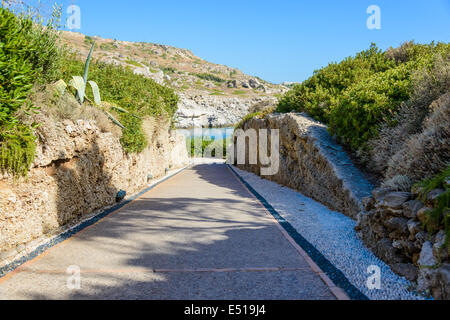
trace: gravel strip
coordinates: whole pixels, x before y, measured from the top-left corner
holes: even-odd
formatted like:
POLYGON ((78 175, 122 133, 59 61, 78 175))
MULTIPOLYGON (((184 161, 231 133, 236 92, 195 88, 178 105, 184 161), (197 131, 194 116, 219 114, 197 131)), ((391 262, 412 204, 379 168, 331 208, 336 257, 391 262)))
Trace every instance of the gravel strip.
POLYGON ((296 191, 237 168, 233 166, 233 170, 237 173, 254 189, 288 222, 311 244, 338 269, 342 272, 352 284, 370 299, 379 300, 419 300, 425 298, 408 290, 411 284, 408 280, 393 273, 389 266, 376 257, 370 250, 366 248, 358 237, 354 229, 356 222, 343 214, 336 212, 296 191), (371 274, 367 272, 368 266, 378 266, 381 271, 381 288, 370 290, 367 286, 367 281, 371 274))

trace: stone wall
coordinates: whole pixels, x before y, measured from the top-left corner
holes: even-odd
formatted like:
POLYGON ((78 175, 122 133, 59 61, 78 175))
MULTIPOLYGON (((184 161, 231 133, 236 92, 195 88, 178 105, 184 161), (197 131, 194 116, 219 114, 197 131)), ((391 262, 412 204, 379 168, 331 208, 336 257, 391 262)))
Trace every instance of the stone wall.
POLYGON ((430 193, 430 197, 424 203, 417 199, 417 195, 406 192, 399 192, 383 188, 379 188, 372 191, 372 196, 364 199, 364 210, 358 216, 357 232, 364 242, 377 256, 390 265, 394 272, 406 277, 409 281, 416 281, 418 291, 432 295, 436 299, 450 299, 450 275, 449 248, 444 246, 446 236, 444 230, 431 234, 425 231, 423 227, 428 213, 433 210, 435 196, 439 194, 439 190, 430 193))
MULTIPOLYGON (((337 145, 329 135, 325 126, 302 114, 269 114, 263 119, 254 118, 244 123, 242 129, 279 129, 280 137, 280 168, 276 175, 262 177, 297 190, 337 211, 342 212, 357 220, 356 231, 367 247, 371 249, 378 257, 391 266, 392 270, 413 282, 416 290, 432 296, 436 299, 450 299, 450 276, 449 247, 444 246, 446 236, 444 230, 430 234, 422 228, 429 213, 433 209, 434 201, 444 190, 434 190, 430 192, 427 199, 424 203, 418 200, 416 194, 383 188, 373 189, 371 185, 355 167, 341 147, 337 145)), ((254 165, 238 165, 239 168, 261 175, 261 163, 254 165)))
MULTIPOLYGON (((356 219, 357 214, 362 210, 362 199, 371 194, 372 186, 354 166, 342 147, 335 143, 328 133, 325 125, 315 121, 303 114, 287 113, 289 114, 269 114, 263 119, 254 118, 244 123, 242 130, 253 129, 258 130, 263 129, 279 129, 280 143, 280 166, 277 174, 263 177, 265 178, 297 190, 310 197, 326 205, 331 209, 342 212, 351 217, 356 219)), ((261 163, 255 165, 245 164, 237 167, 260 175, 261 163)))
POLYGON ((164 175, 169 168, 177 168, 188 164, 187 150, 184 137, 169 129, 169 123, 147 119, 144 124, 150 142, 148 147, 140 154, 127 154, 123 151, 118 136, 110 132, 102 132, 93 120, 79 120, 74 122, 67 120, 60 122, 47 121, 38 133, 38 141, 36 158, 27 178, 16 181, 5 175, 0 181, 0 262, 15 255, 30 246, 57 232, 61 227, 97 210, 115 203, 116 194, 121 189, 126 191, 129 196, 149 184, 150 180, 164 175))

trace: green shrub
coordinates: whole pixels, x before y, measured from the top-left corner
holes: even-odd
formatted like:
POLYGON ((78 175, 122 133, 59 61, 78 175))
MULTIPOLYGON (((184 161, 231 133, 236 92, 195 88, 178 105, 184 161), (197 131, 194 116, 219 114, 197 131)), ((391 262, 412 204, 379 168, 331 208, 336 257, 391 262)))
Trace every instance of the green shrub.
POLYGON ((128 64, 132 65, 136 67, 142 68, 143 66, 142 64, 136 61, 130 59, 126 59, 126 61, 124 61, 128 64))
POLYGON ((17 176, 26 176, 26 175, 31 164, 34 160, 36 146, 35 143, 35 137, 31 128, 27 125, 19 123, 13 123, 15 124, 2 125, 0 129, 0 165, 3 170, 10 172, 17 176))
POLYGON ((203 80, 212 81, 219 83, 221 83, 225 82, 225 80, 215 75, 208 73, 191 73, 191 75, 193 75, 203 80))
POLYGON ((419 197, 422 201, 426 201, 427 196, 429 192, 435 189, 442 189, 446 191, 439 196, 438 196, 434 204, 434 209, 429 213, 424 226, 428 231, 433 233, 441 229, 444 229, 446 233, 446 241, 445 245, 448 246, 448 242, 450 238, 450 187, 448 183, 450 179, 450 165, 443 172, 430 179, 427 179, 415 185, 415 187, 420 189, 419 197))
POLYGON ((369 49, 361 52, 354 57, 348 57, 340 63, 331 63, 326 67, 315 71, 313 76, 300 84, 295 84, 291 90, 280 99, 277 110, 279 112, 288 112, 293 111, 302 112, 306 112, 316 119, 328 123, 330 111, 338 103, 341 95, 346 89, 378 72, 387 70, 396 64, 393 61, 386 59, 383 52, 381 52, 373 43, 369 49))
POLYGON ((405 65, 401 65, 397 67, 381 73, 377 73, 370 77, 357 83, 344 92, 336 106, 330 110, 329 121, 329 126, 331 133, 337 135, 342 142, 348 145, 354 150, 360 148, 366 141, 376 136, 381 123, 389 121, 396 112, 400 104, 404 101, 408 99, 411 91, 411 78, 410 73, 405 65))
MULTIPOLYGON (((102 99, 123 108, 139 117, 139 118, 126 113, 117 113, 118 120, 127 128, 123 130, 123 134, 121 141, 124 148, 127 152, 141 152, 147 145, 147 140, 141 127, 143 122, 139 119, 148 116, 154 117, 163 116, 171 120, 177 108, 178 97, 172 89, 158 84, 154 81, 141 75, 136 75, 132 71, 122 67, 97 61, 93 61, 90 66, 89 73, 89 78, 97 83, 102 91, 102 99)), ((73 74, 82 74, 84 67, 84 63, 80 60, 73 56, 67 56, 63 69, 64 79, 69 80, 73 74)), ((88 97, 92 96, 92 92, 87 92, 88 97)))
MULTIPOLYGON (((368 159, 368 141, 377 137, 381 127, 394 127, 398 124, 397 115, 403 102, 408 101, 413 91, 412 84, 412 75, 418 70, 424 69, 431 70, 436 63, 436 56, 446 56, 450 51, 450 44, 441 43, 425 45, 409 42, 396 49, 390 49, 385 52, 380 51, 373 43, 368 50, 360 52, 354 57, 349 57, 338 63, 331 63, 326 67, 314 72, 313 76, 302 83, 297 84, 280 99, 276 111, 281 112, 306 112, 314 118, 329 125, 330 131, 342 142, 359 155, 361 159, 368 159)), ((436 96, 425 93, 419 96, 427 97, 423 102, 429 101, 428 96, 436 96)), ((422 112, 417 118, 422 121, 426 112, 422 112)), ((419 104, 419 99, 415 98, 415 105, 419 104)), ((443 90, 439 90, 434 90, 438 93, 443 90)))
POLYGON ((195 157, 201 157, 206 156, 205 150, 210 146, 211 154, 212 157, 216 157, 216 149, 222 147, 222 154, 224 159, 226 158, 227 150, 227 145, 231 142, 231 138, 225 139, 216 139, 209 137, 199 137, 191 138, 189 137, 186 139, 187 143, 187 147, 190 152, 190 156, 195 157), (197 147, 201 146, 201 150, 197 147))
POLYGON ((22 15, 18 16, 6 8, 0 7, 0 141, 1 149, 0 156, 1 170, 18 175, 25 175, 34 158, 35 139, 30 126, 20 123, 16 116, 19 111, 30 111, 33 107, 26 103, 34 83, 45 83, 57 79, 60 74, 59 67, 61 66, 63 49, 59 47, 57 35, 53 25, 57 19, 57 14, 51 19, 46 27, 42 25, 38 17, 34 17, 22 15))
POLYGON ((138 153, 142 151, 147 146, 148 142, 142 127, 142 120, 131 115, 131 114, 126 113, 121 115, 120 119, 121 123, 127 128, 123 132, 120 141, 123 147, 127 152, 132 153, 138 153))

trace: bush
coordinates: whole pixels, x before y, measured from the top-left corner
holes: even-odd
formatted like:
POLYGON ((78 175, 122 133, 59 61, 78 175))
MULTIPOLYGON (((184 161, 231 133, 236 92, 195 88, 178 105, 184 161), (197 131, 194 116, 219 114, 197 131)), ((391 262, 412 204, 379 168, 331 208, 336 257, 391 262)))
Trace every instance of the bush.
MULTIPOLYGON (((436 110, 436 106, 445 102, 436 101, 441 97, 450 89, 450 54, 443 58, 439 53, 434 59, 432 68, 425 67, 413 72, 412 77, 413 88, 411 98, 406 102, 402 103, 397 114, 394 119, 395 127, 386 123, 382 124, 378 136, 368 142, 369 153, 366 157, 369 162, 369 166, 378 172, 385 172, 388 167, 391 158, 406 146, 405 144, 412 136, 424 131, 424 120, 432 113, 436 110)), ((407 142, 412 146, 413 150, 420 150, 419 142, 407 142), (414 147, 416 144, 419 148, 414 147)), ((409 152, 403 151, 403 155, 409 155, 409 157, 417 157, 420 155, 409 152)), ((422 171, 419 175, 419 179, 424 178, 422 171)), ((392 166, 390 177, 395 171, 392 166)), ((399 162, 409 162, 409 160, 404 159, 399 162)), ((421 171, 413 168, 409 168, 413 171, 421 171)), ((416 135, 413 139, 417 139, 416 135)))
POLYGON ((57 42, 57 34, 52 26, 55 21, 53 18, 45 28, 36 17, 22 15, 18 16, 6 8, 0 7, 0 149, 0 156, 1 170, 22 175, 26 173, 34 158, 35 140, 30 126, 20 123, 16 116, 19 111, 29 111, 34 108, 30 105, 25 103, 34 83, 42 83, 56 79, 59 75, 59 68, 61 63, 62 51, 57 42))
POLYGON ((231 142, 231 138, 223 139, 216 139, 209 137, 199 137, 191 138, 186 138, 188 151, 190 149, 190 156, 195 157, 202 157, 207 156, 206 152, 207 150, 211 152, 211 157, 216 158, 216 149, 222 148, 222 154, 224 159, 226 159, 227 151, 227 145, 231 142), (197 146, 201 146, 201 150, 195 147, 197 146))
POLYGON ((434 204, 434 209, 429 213, 424 226, 429 232, 433 233, 439 230, 445 230, 446 236, 445 246, 448 248, 448 242, 450 238, 450 188, 448 184, 450 177, 450 165, 447 168, 435 176, 420 182, 414 186, 420 190, 419 197, 422 201, 426 201, 429 192, 435 189, 443 189, 444 193, 437 197, 434 204))
MULTIPOLYGON (((111 103, 119 106, 138 116, 136 117, 127 113, 118 113, 116 114, 120 122, 126 127, 121 138, 122 145, 127 152, 140 152, 144 150, 148 143, 147 139, 142 128, 142 118, 146 116, 156 117, 162 116, 171 120, 177 109, 178 97, 172 89, 158 84, 154 81, 141 75, 136 75, 132 71, 120 66, 95 61, 90 64, 89 75, 89 79, 95 81, 98 85, 101 91, 102 99, 111 103)), ((83 74, 84 67, 84 63, 73 55, 67 57, 63 69, 64 78, 67 82, 74 74, 83 74)), ((87 92, 88 96, 92 98, 92 92, 87 92)))
MULTIPOLYGON (((424 122, 422 131, 416 134, 407 136, 405 143, 400 147, 388 161, 385 177, 389 178, 399 174, 407 175, 415 182, 432 176, 442 171, 450 162, 450 149, 449 145, 450 141, 450 91, 431 104, 432 113, 424 122)), ((391 137, 392 141, 396 137, 391 137)))
MULTIPOLYGON (((302 83, 296 85, 280 99, 276 111, 281 112, 306 112, 314 118, 327 124, 331 133, 342 143, 356 154, 357 158, 370 170, 390 178, 396 175, 407 175, 414 181, 442 169, 442 163, 448 156, 448 142, 442 121, 438 126, 436 120, 425 129, 425 119, 432 113, 430 104, 450 90, 450 44, 443 43, 419 44, 408 42, 397 48, 382 52, 373 44, 370 49, 348 58, 339 63, 331 63, 326 67, 314 72, 313 76, 302 83)), ((443 107, 439 111, 442 119, 447 119, 443 107)))
POLYGON ((201 74, 195 73, 193 73, 191 74, 201 79, 209 81, 212 81, 216 82, 221 83, 225 82, 225 80, 219 77, 212 74, 206 73, 199 73, 201 74))
POLYGON ((315 71, 312 77, 300 84, 294 85, 292 89, 280 99, 277 110, 279 112, 288 112, 293 111, 302 112, 306 112, 316 119, 323 122, 328 123, 331 109, 337 105, 342 94, 346 89, 378 72, 382 72, 392 67, 396 64, 385 57, 383 52, 376 47, 373 43, 368 50, 360 52, 354 57, 348 57, 340 63, 331 63, 326 67, 315 71))
POLYGON ((0 164, 2 169, 11 173, 17 176, 24 176, 26 175, 31 164, 34 160, 36 146, 35 143, 35 137, 31 128, 27 125, 19 123, 15 123, 13 124, 3 124, 0 129, 0 164))
POLYGON ((378 73, 360 82, 346 90, 335 107, 330 110, 329 125, 331 133, 337 135, 341 141, 349 146, 354 150, 359 149, 366 141, 376 136, 381 123, 391 120, 401 102, 408 100, 411 90, 411 85, 410 74, 406 65, 402 65, 382 73, 378 73))

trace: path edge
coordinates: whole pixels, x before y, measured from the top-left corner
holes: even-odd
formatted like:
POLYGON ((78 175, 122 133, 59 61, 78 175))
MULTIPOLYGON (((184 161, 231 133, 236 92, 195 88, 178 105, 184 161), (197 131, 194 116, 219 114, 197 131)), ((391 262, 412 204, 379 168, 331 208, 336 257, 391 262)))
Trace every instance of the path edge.
POLYGON ((5 279, 5 277, 12 273, 27 263, 43 254, 48 250, 57 245, 73 237, 77 234, 99 222, 108 216, 118 211, 139 198, 146 193, 164 182, 177 175, 191 166, 190 164, 172 172, 124 200, 124 201, 102 210, 90 217, 70 227, 56 235, 41 243, 32 251, 21 256, 19 255, 10 262, 1 267, 0 268, 0 282, 5 279))
POLYGON ((232 172, 236 179, 240 182, 257 201, 271 216, 275 221, 280 230, 287 239, 307 262, 311 268, 321 279, 327 286, 334 296, 339 300, 371 300, 351 283, 343 273, 337 268, 313 245, 308 241, 285 219, 274 209, 272 205, 252 187, 246 182, 244 178, 235 171, 232 165, 227 164, 228 169, 232 172))

